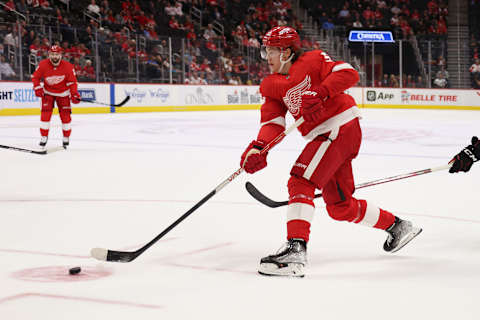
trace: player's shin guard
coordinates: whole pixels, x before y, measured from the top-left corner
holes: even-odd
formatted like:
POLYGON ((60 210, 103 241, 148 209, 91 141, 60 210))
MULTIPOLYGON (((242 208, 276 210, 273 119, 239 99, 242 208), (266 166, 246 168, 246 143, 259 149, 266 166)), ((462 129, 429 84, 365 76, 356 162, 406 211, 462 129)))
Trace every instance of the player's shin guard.
POLYGON ((292 176, 289 180, 288 184, 289 196, 289 204, 287 210, 287 239, 299 238, 309 242, 310 224, 313 219, 314 209, 315 209, 313 201, 314 197, 315 186, 305 179, 292 176))
POLYGON ((354 198, 349 198, 347 200, 332 204, 327 204, 327 211, 330 217, 339 221, 347 221, 384 230, 393 224, 395 217, 393 214, 385 210, 381 209, 370 203, 364 200, 358 200, 354 198))
MULTIPOLYGON (((50 125, 50 120, 52 115, 52 111, 50 110, 43 110, 42 109, 41 114, 40 133, 42 137, 48 137, 49 133, 50 125)), ((46 141, 45 139, 45 143, 46 145, 46 141)))
POLYGON ((357 207, 356 214, 353 220, 348 220, 365 226, 372 227, 380 229, 385 230, 389 227, 394 223, 395 217, 392 213, 377 207, 374 205, 364 200, 358 200, 352 197, 352 205, 357 207))
POLYGON ((62 123, 62 128, 63 136, 68 138, 69 136, 70 138, 71 132, 71 122, 67 122, 69 123, 62 123))
POLYGON ((261 259, 259 269, 259 274, 265 275, 303 277, 305 267, 307 262, 306 249, 309 238, 311 220, 313 220, 314 206, 313 200, 315 188, 311 183, 304 179, 292 176, 289 181, 288 186, 290 198, 287 210, 287 242, 276 254, 270 255, 261 259))
POLYGON ((332 205, 327 205, 327 210, 332 217, 338 220, 345 220, 367 226, 384 230, 389 234, 384 244, 384 250, 388 252, 395 252, 399 250, 419 234, 423 230, 420 228, 414 227, 410 221, 403 220, 395 216, 391 213, 376 206, 364 200, 358 200, 353 198, 348 202, 344 202, 340 204, 332 205), (352 209, 356 207, 356 214, 352 219, 352 209))

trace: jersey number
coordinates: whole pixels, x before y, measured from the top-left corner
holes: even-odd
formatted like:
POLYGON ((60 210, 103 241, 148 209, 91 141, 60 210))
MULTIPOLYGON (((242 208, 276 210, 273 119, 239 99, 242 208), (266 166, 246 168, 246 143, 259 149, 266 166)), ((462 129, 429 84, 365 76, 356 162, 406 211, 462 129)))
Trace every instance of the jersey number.
POLYGON ((327 53, 323 52, 320 53, 323 55, 326 62, 333 62, 333 61, 327 53))

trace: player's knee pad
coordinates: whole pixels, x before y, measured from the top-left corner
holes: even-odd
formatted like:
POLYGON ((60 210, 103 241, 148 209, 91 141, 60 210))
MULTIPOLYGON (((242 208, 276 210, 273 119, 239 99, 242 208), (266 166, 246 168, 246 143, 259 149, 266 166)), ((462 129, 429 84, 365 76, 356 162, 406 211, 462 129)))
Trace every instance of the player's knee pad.
POLYGON ((42 97, 42 101, 41 108, 42 113, 45 112, 50 112, 50 115, 52 111, 53 111, 55 99, 54 97, 49 95, 46 95, 42 97))
POLYGON ((48 110, 44 110, 42 107, 41 114, 41 121, 44 122, 49 122, 51 118, 52 114, 52 109, 48 110))
POLYGON ((288 183, 289 199, 289 203, 304 203, 309 205, 314 206, 313 200, 314 198, 315 187, 312 183, 307 180, 303 178, 292 175, 289 180, 288 183))
POLYGON ((327 204, 326 208, 329 215, 332 219, 340 221, 348 221, 350 222, 357 219, 362 210, 359 202, 355 198, 351 198, 344 201, 339 202, 331 204, 327 204))
POLYGON ((62 122, 64 124, 69 124, 71 121, 71 117, 70 113, 62 112, 60 112, 61 123, 62 122))
POLYGON ((60 117, 63 124, 70 123, 71 121, 71 112, 70 107, 61 107, 59 111, 60 117))

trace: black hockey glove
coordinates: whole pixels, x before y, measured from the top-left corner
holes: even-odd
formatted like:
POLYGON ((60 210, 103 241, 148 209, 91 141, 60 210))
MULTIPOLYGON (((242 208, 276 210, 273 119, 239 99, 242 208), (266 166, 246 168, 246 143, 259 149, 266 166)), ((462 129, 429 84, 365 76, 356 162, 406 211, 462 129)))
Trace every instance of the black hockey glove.
POLYGON ((452 159, 453 163, 449 170, 450 173, 455 173, 460 171, 467 172, 469 171, 473 163, 480 160, 480 142, 478 138, 474 136, 471 141, 471 145, 466 147, 452 159))

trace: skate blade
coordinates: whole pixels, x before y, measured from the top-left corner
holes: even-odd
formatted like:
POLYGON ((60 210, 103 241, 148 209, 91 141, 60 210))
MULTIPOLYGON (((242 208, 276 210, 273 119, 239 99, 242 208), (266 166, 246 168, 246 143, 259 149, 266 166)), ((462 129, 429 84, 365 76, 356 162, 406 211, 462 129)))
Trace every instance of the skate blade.
POLYGON ((411 232, 399 242, 399 244, 397 247, 390 251, 390 253, 393 253, 398 251, 402 248, 412 240, 423 231, 421 230, 423 229, 419 228, 413 227, 412 232, 411 232))
POLYGON ((297 263, 291 263, 285 267, 279 268, 276 264, 270 263, 262 263, 259 268, 258 273, 262 275, 269 276, 274 276, 297 277, 305 277, 304 269, 304 265, 297 263))

